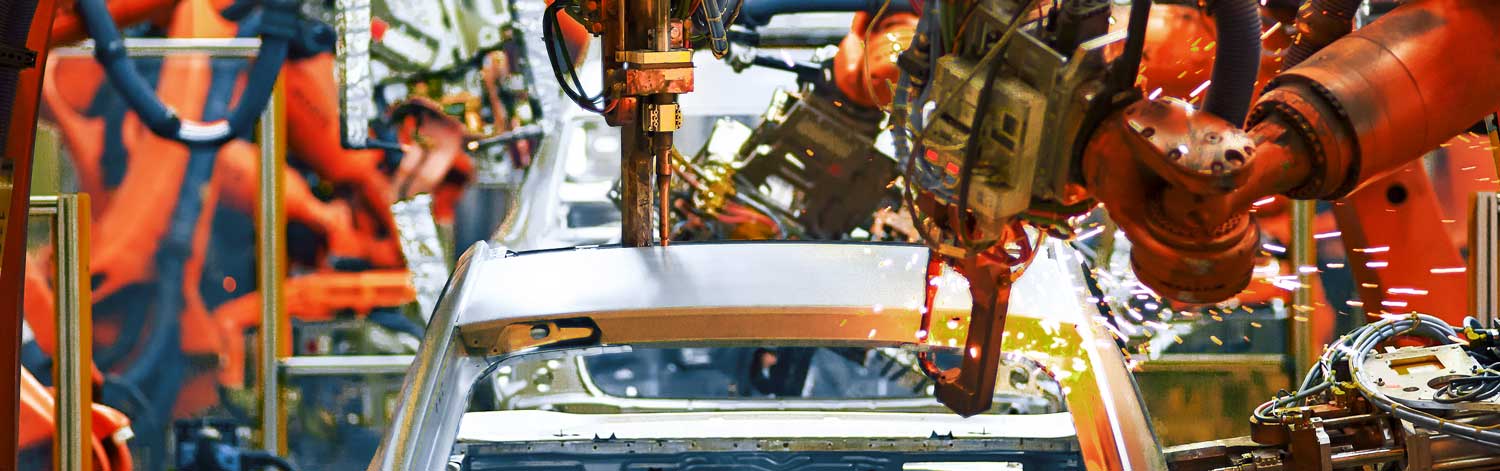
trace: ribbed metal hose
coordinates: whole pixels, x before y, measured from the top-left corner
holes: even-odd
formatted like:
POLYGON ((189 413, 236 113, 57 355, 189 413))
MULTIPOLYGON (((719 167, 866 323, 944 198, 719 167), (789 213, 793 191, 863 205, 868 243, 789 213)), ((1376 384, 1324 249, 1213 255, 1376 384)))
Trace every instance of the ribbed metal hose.
POLYGON ((1363 0, 1311 0, 1309 4, 1298 10, 1297 25, 1298 33, 1293 45, 1289 47, 1283 59, 1283 69, 1288 69, 1302 62, 1334 40, 1347 34, 1352 31, 1354 17, 1363 0))
MULTIPOLYGON (((0 44, 20 49, 25 48, 36 7, 37 0, 0 0, 0 44)), ((0 149, 4 149, 7 141, 8 130, 19 83, 19 69, 0 67, 0 149)))
POLYGON ((1211 77, 1211 85, 1204 100, 1204 110, 1237 125, 1243 124, 1249 109, 1259 71, 1261 56, 1261 24, 1258 0, 1215 0, 1208 11, 1215 18, 1217 51, 1211 77))

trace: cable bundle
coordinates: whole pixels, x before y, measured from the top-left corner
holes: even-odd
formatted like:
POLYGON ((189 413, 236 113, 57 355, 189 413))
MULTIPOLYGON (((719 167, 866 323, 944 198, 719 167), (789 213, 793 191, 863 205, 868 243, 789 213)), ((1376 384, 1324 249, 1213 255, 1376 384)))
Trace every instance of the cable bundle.
MULTIPOLYGON (((1254 410, 1253 415, 1258 420, 1271 423, 1279 422, 1279 417, 1272 414, 1274 410, 1299 403, 1334 386, 1332 375, 1334 364, 1347 360, 1354 380, 1353 384, 1371 404, 1397 418, 1427 429, 1449 434, 1490 448, 1500 448, 1500 431, 1449 420, 1393 399, 1380 392, 1365 375, 1361 368, 1370 354, 1379 346, 1397 337, 1409 335, 1423 337, 1441 345, 1450 345, 1458 341, 1457 332, 1442 320, 1425 314, 1412 314, 1407 316, 1388 318, 1355 330, 1329 346, 1305 378, 1296 394, 1266 402, 1254 410)), ((1491 398, 1500 392, 1500 374, 1491 369, 1486 369, 1484 374, 1454 379, 1438 390, 1437 401, 1449 403, 1478 401, 1491 398)))
POLYGON ((604 100, 604 92, 591 96, 585 96, 581 82, 578 77, 572 54, 561 37, 563 33, 558 15, 562 13, 566 2, 559 0, 548 5, 543 14, 543 39, 554 76, 564 93, 578 106, 586 110, 600 114, 605 113, 609 107, 600 107, 604 100))

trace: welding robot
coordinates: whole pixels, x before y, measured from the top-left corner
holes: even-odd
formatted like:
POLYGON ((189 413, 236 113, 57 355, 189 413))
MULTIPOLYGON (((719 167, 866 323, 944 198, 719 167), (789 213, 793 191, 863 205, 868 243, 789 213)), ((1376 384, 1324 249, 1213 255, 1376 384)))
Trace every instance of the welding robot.
MULTIPOLYGON (((243 139, 259 114, 256 104, 283 73, 287 92, 288 143, 296 165, 286 171, 285 200, 290 229, 289 257, 299 274, 283 285, 292 317, 303 322, 325 322, 354 314, 420 338, 420 328, 394 309, 415 300, 390 208, 396 201, 421 193, 435 194, 434 212, 440 222, 451 221, 454 204, 474 171, 464 143, 478 139, 431 101, 411 100, 395 107, 387 135, 398 136, 384 149, 348 149, 341 145, 329 27, 294 14, 276 19, 274 7, 248 13, 249 5, 191 0, 179 2, 110 2, 107 7, 121 24, 145 23, 166 37, 229 37, 274 32, 248 75, 242 61, 186 56, 168 58, 138 70, 118 49, 119 35, 99 12, 104 2, 82 3, 53 23, 53 43, 61 45, 81 39, 86 31, 99 40, 99 61, 54 59, 41 91, 46 116, 61 131, 82 190, 95 198, 92 276, 100 338, 95 377, 101 400, 125 410, 141 432, 133 442, 152 466, 162 466, 168 427, 173 419, 194 416, 209 408, 236 407, 225 394, 246 388, 247 334, 260 324, 260 297, 253 285, 255 264, 251 252, 219 242, 253 231, 259 147, 243 139), (172 113, 188 118, 229 119, 196 126, 172 113), (120 78, 144 70, 150 80, 120 78), (212 366, 204 371, 191 362, 207 359, 212 366), (238 91, 240 107, 228 109, 238 91)), ((39 341, 26 347, 41 368, 53 352, 52 289, 47 278, 49 253, 42 251, 29 264, 24 312, 39 341)), ((22 428, 39 432, 52 428, 34 420, 22 428)), ((184 443, 198 434, 177 437, 184 443)))
MULTIPOLYGON (((926 369, 939 381, 938 398, 959 414, 971 416, 988 408, 1010 286, 1042 236, 1070 238, 1075 219, 1101 204, 1133 243, 1132 265, 1143 284, 1168 299, 1191 304, 1216 303, 1248 286, 1261 236, 1250 210, 1269 197, 1336 200, 1388 176, 1469 129, 1500 105, 1500 92, 1468 77, 1488 77, 1500 66, 1490 46, 1471 43, 1496 31, 1500 8, 1483 1, 1437 0, 1407 2, 1354 32, 1357 1, 1267 2, 1268 16, 1278 16, 1296 31, 1265 31, 1259 1, 1195 2, 1214 22, 1212 75, 1186 94, 1202 105, 1143 88, 1143 75, 1158 74, 1157 88, 1181 88, 1188 71, 1165 63, 1142 68, 1152 3, 1133 2, 1124 31, 1111 30, 1110 1, 991 1, 914 4, 918 17, 911 45, 897 57, 891 109, 895 145, 913 223, 938 260, 968 276, 974 301, 964 364, 955 370, 926 369), (1287 51, 1266 63, 1262 40, 1281 34, 1287 51), (1440 51, 1466 50, 1456 57, 1440 51)), ((558 7, 605 37, 605 91, 594 98, 570 92, 577 101, 628 127, 623 160, 626 244, 649 245, 649 180, 668 180, 674 95, 690 91, 689 70, 682 6, 585 3, 558 7)), ((701 3, 708 43, 720 55, 720 12, 734 10, 707 0, 701 3)))

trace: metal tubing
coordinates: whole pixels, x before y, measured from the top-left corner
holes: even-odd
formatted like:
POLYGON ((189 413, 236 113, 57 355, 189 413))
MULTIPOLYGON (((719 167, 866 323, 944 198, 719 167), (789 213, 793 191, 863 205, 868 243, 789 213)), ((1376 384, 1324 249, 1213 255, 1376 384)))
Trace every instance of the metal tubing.
POLYGON ((311 356, 289 357, 280 362, 282 373, 289 377, 302 376, 370 375, 381 374, 405 374, 416 355, 357 355, 355 356, 311 356))
POLYGON ((1334 454, 1330 458, 1333 468, 1349 468, 1398 460, 1405 457, 1406 451, 1400 448, 1380 448, 1382 449, 1363 450, 1334 454))
POLYGON ((1500 256, 1496 256, 1500 249, 1500 194, 1493 192, 1478 192, 1471 197, 1468 248, 1468 268, 1469 294, 1468 314, 1474 316, 1484 325, 1489 325, 1500 312, 1500 279, 1496 279, 1500 271, 1500 256))
POLYGON ((283 121, 284 99, 282 84, 278 78, 275 90, 261 118, 259 142, 261 150, 258 194, 260 202, 257 215, 258 283, 261 299, 261 336, 260 355, 262 448, 279 456, 285 448, 285 438, 281 432, 278 364, 283 351, 283 331, 285 327, 281 321, 286 312, 282 284, 285 278, 285 208, 282 203, 284 190, 284 147, 281 143, 283 121))
POLYGON ((653 23, 655 27, 655 33, 653 37, 655 49, 662 52, 671 51, 670 30, 670 11, 671 7, 667 0, 651 0, 653 7, 653 23))
POLYGON ((1446 461, 1433 464, 1431 471, 1437 471, 1471 469, 1481 469, 1491 467, 1500 464, 1500 456, 1487 456, 1446 461))
POLYGON ((1329 429, 1342 427, 1376 421, 1385 419, 1385 417, 1374 414, 1362 414, 1328 419, 1322 421, 1325 428, 1329 429))
MULTIPOLYGON (((260 40, 256 38, 129 38, 124 40, 124 45, 132 57, 163 57, 173 55, 198 55, 207 54, 217 57, 231 58, 235 57, 255 58, 260 46, 260 40)), ((86 57, 94 55, 95 45, 91 39, 74 46, 54 49, 51 54, 61 57, 86 57)))
POLYGON ((1297 373, 1308 371, 1317 357, 1318 344, 1312 333, 1312 323, 1309 315, 1313 312, 1313 300, 1312 285, 1317 265, 1317 247, 1312 228, 1316 210, 1314 201, 1300 200, 1291 203, 1292 228, 1291 257, 1298 284, 1293 296, 1291 309, 1288 319, 1289 358, 1292 359, 1292 378, 1298 378, 1297 373))
POLYGON ((54 283, 56 287, 55 320, 57 349, 53 375, 56 380, 56 441, 53 448, 55 469, 62 471, 86 471, 92 469, 92 380, 91 289, 89 279, 90 206, 88 194, 31 198, 31 215, 49 215, 52 221, 52 242, 55 252, 54 283))

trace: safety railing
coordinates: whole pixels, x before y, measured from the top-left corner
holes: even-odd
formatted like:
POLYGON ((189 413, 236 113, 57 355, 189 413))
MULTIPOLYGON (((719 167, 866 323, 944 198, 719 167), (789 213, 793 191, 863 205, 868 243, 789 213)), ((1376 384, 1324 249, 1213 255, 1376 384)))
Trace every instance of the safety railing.
POLYGON ((46 218, 50 229, 55 265, 53 281, 55 288, 54 320, 56 340, 53 377, 56 388, 55 414, 56 426, 53 462, 55 469, 62 471, 91 471, 92 375, 91 289, 89 263, 90 211, 88 194, 55 196, 37 196, 31 198, 29 216, 46 218))

